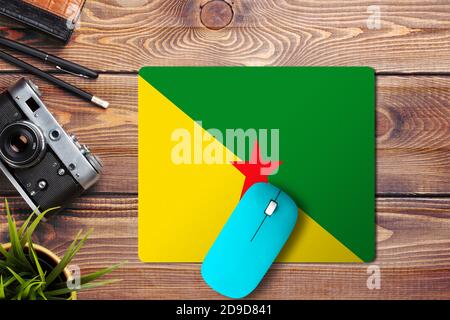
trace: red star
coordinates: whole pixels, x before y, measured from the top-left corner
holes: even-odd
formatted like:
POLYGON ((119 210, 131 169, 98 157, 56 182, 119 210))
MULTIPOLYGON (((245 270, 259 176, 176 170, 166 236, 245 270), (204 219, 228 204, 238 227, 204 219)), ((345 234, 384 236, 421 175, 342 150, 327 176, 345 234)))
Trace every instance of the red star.
POLYGON ((249 162, 244 162, 236 161, 232 163, 240 172, 244 174, 246 178, 244 184, 243 189, 241 194, 241 198, 245 193, 253 184, 261 182, 268 183, 268 176, 272 174, 283 162, 277 161, 262 161, 258 141, 256 141, 252 152, 251 158, 249 162))

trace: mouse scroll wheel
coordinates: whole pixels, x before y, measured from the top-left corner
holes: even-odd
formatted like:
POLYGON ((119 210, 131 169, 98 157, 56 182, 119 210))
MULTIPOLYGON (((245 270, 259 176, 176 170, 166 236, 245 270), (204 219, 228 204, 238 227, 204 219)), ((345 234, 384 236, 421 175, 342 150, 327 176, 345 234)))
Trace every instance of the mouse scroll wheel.
POLYGON ((265 210, 265 214, 269 216, 272 216, 276 209, 277 209, 278 205, 279 204, 275 201, 273 200, 272 199, 265 210))

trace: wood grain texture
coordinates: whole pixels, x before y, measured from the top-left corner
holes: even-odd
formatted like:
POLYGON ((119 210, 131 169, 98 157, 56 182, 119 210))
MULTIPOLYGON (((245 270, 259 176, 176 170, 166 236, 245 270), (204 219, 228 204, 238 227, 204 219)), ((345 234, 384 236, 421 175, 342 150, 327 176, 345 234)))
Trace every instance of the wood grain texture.
POLYGON ((450 194, 450 77, 383 77, 377 77, 377 192, 382 193, 408 193, 412 194, 427 193, 433 193, 450 194))
MULTIPOLYGON (((377 260, 371 264, 278 264, 273 267, 262 284, 250 298, 255 299, 352 299, 356 298, 423 299, 450 299, 450 237, 450 198, 428 199, 424 198, 402 199, 380 198, 377 202, 377 221, 378 227, 377 260), (381 270, 381 290, 366 289, 368 265, 378 265, 381 270)), ((201 278, 199 264, 144 264, 140 262, 137 253, 137 198, 123 197, 85 197, 76 201, 73 206, 61 214, 50 216, 39 228, 35 241, 48 247, 61 256, 79 229, 95 228, 94 232, 84 248, 78 255, 74 263, 80 266, 83 272, 90 272, 107 265, 127 260, 127 264, 109 277, 124 279, 120 283, 79 294, 81 299, 157 299, 168 298, 195 299, 222 298, 206 286, 201 278)), ((11 200, 16 220, 21 221, 26 218, 23 201, 15 198, 11 200)), ((5 217, 0 215, 0 242, 7 242, 5 217)))
MULTIPOLYGON (((450 77, 404 77, 384 76, 378 78, 377 133, 377 189, 378 193, 420 194, 429 193, 450 194, 450 162, 450 77)), ((107 111, 97 108, 38 79, 32 78, 41 88, 44 93, 43 99, 50 109, 67 130, 78 135, 81 141, 88 144, 95 153, 99 154, 105 163, 105 173, 99 184, 89 192, 128 193, 137 193, 137 75, 103 75, 96 81, 77 80, 64 76, 63 78, 111 102, 111 107, 107 111)), ((0 79, 0 89, 5 88, 21 77, 21 75, 2 75, 0 79)), ((4 177, 0 175, 0 192, 10 194, 13 190, 4 177)))
MULTIPOLYGON (((411 0, 407 1, 382 0, 375 2, 367 0, 336 1, 296 0, 241 0, 233 2, 234 18, 228 27, 218 31, 208 29, 200 22, 200 7, 208 0, 144 0, 135 5, 133 1, 119 0, 89 0, 83 12, 80 25, 70 45, 63 50, 59 42, 49 42, 47 38, 38 33, 29 31, 5 19, 0 19, 0 24, 10 28, 2 28, 0 34, 27 42, 53 53, 103 71, 136 71, 143 65, 351 65, 369 65, 381 72, 450 72, 450 3, 446 1, 411 0), (381 30, 369 30, 367 26, 368 7, 375 4, 381 8, 381 30)), ((10 70, 15 68, 0 62, 0 70, 10 70)))

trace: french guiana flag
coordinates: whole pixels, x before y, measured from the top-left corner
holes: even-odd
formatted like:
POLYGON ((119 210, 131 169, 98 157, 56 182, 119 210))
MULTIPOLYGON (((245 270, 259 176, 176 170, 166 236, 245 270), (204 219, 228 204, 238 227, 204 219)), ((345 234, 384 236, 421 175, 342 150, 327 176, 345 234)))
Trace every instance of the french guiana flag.
POLYGON ((283 262, 366 262, 375 258, 375 144, 374 73, 372 69, 361 67, 339 68, 259 67, 145 67, 139 73, 139 257, 146 262, 201 262, 245 191, 255 182, 270 182, 290 195, 299 206, 299 218, 295 229, 277 261, 283 262))

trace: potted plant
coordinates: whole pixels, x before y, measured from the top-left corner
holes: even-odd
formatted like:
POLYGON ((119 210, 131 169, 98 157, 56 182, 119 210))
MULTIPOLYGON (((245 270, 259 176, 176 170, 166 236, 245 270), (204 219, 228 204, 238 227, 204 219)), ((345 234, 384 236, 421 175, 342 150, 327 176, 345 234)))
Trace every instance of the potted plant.
POLYGON ((11 215, 7 201, 5 201, 7 220, 10 242, 6 244, 0 245, 0 299, 15 300, 73 300, 77 297, 76 293, 81 290, 90 289, 112 283, 119 280, 95 281, 99 278, 111 272, 122 264, 118 264, 78 278, 79 286, 68 286, 73 280, 71 271, 68 269, 68 265, 87 240, 92 230, 82 237, 82 230, 78 233, 62 258, 47 249, 32 242, 32 235, 42 219, 51 209, 39 215, 32 213, 19 229, 11 215))

